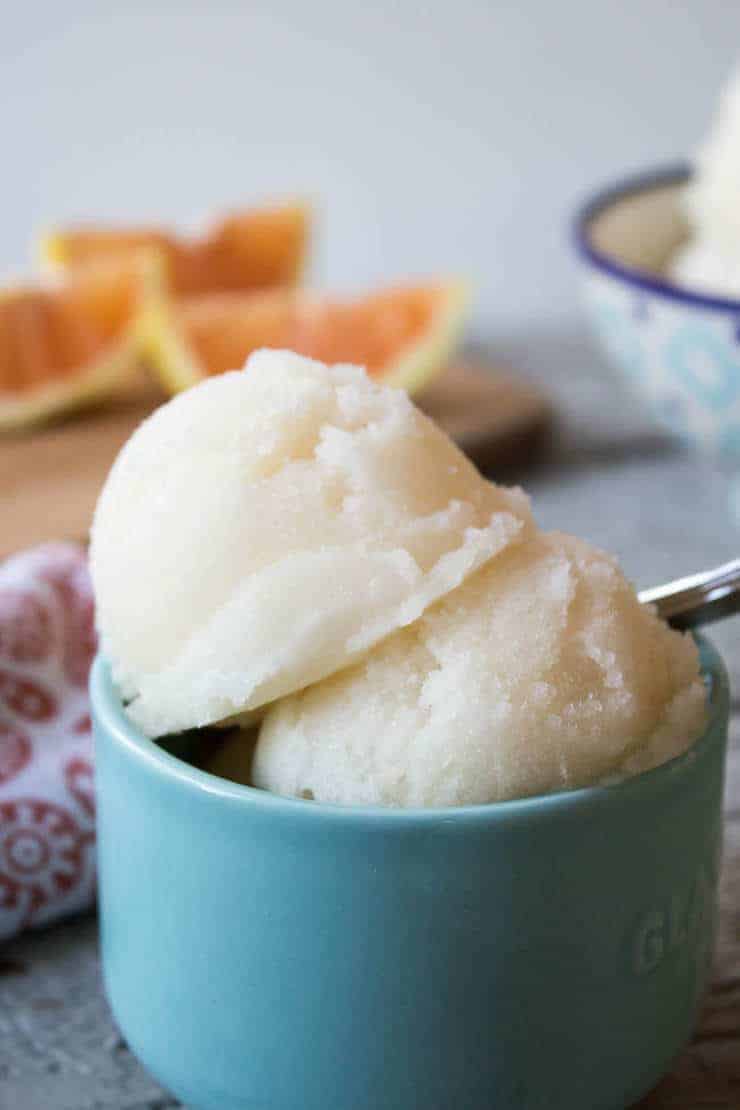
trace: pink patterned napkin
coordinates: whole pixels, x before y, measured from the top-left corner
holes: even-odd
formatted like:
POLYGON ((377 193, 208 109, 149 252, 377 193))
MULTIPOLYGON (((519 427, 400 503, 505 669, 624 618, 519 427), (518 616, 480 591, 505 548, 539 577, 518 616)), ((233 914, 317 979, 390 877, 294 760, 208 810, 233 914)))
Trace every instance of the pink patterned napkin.
POLYGON ((73 544, 47 544, 15 556, 0 565, 0 941, 28 926, 38 926, 91 905, 95 889, 95 843, 92 745, 87 688, 88 671, 95 649, 93 598, 84 551, 73 544))

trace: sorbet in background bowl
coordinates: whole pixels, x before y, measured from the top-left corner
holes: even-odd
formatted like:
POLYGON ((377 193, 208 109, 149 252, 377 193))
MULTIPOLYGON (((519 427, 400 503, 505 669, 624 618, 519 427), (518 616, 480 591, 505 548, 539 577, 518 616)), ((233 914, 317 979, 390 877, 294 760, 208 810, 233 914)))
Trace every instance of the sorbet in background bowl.
POLYGON ((688 238, 673 255, 668 264, 668 272, 674 281, 687 289, 705 293, 710 296, 740 300, 740 164, 740 69, 730 79, 720 97, 717 112, 707 139, 698 151, 692 176, 684 191, 684 209, 689 229, 688 238))
POLYGON ((698 154, 694 168, 686 164, 644 172, 600 191, 583 206, 576 217, 575 242, 582 266, 587 303, 595 329, 611 359, 665 427, 684 440, 705 450, 736 455, 740 450, 740 224, 736 199, 740 185, 740 85, 736 77, 723 95, 710 137, 698 154))

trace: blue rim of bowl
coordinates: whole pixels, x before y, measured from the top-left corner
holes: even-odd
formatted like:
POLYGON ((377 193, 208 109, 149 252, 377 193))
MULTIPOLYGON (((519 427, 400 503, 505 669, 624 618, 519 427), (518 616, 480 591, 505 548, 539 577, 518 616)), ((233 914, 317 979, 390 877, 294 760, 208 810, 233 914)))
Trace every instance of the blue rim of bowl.
POLYGON ((717 311, 740 313, 740 299, 728 299, 691 291, 658 276, 620 263, 613 256, 594 247, 589 233, 594 219, 614 204, 632 195, 669 185, 682 185, 691 177, 692 168, 688 162, 679 162, 671 165, 641 172, 599 190, 578 208, 573 223, 573 239, 577 253, 595 268, 612 277, 628 283, 643 291, 659 295, 680 303, 717 311))
POLYGON ((114 685, 107 660, 99 653, 91 671, 90 690, 93 719, 138 761, 178 782, 180 786, 197 794, 214 796, 226 803, 283 812, 291 817, 312 820, 320 818, 334 822, 368 822, 388 827, 412 824, 443 824, 448 826, 471 822, 512 823, 516 820, 599 807, 609 800, 635 800, 647 789, 671 789, 674 780, 683 778, 703 755, 722 740, 729 715, 729 680, 723 660, 713 644, 703 636, 694 635, 701 654, 702 673, 708 688, 708 721, 700 737, 682 754, 648 771, 615 782, 503 801, 455 807, 402 808, 340 805, 277 795, 264 790, 230 781, 195 767, 167 751, 138 731, 126 715, 114 685))

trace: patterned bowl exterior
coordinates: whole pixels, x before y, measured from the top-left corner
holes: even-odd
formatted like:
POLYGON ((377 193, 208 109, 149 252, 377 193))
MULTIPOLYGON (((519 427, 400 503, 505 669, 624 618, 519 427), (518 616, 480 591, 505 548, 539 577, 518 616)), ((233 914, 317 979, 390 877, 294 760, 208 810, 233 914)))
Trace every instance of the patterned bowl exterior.
POLYGON ((684 441, 712 452, 740 453, 740 300, 722 299, 686 291, 664 279, 630 268, 595 247, 589 238, 589 223, 609 206, 634 193, 659 186, 684 183, 690 172, 686 165, 635 177, 592 198, 578 213, 575 225, 575 243, 581 262, 587 304, 594 327, 608 356, 645 400, 660 423, 684 441))

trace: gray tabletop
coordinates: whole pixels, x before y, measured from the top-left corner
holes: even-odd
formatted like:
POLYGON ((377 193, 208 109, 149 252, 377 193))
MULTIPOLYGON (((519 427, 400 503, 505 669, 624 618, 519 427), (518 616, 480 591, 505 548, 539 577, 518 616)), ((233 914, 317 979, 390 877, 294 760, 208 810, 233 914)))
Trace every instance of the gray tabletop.
MULTIPOLYGON (((569 328, 498 339, 495 355, 545 385, 555 400, 560 419, 552 444, 539 461, 513 477, 531 492, 541 525, 574 532, 618 554, 628 574, 642 587, 738 556, 740 534, 729 513, 729 480, 706 462, 684 451, 655 429, 606 368, 579 324, 569 328)), ((96 920, 90 916, 12 942, 0 951, 0 1110, 160 1110, 178 1105, 140 1068, 115 1029, 100 989, 96 920)), ((640 1105, 646 1110, 736 1109, 740 1104, 740 704, 734 706, 727 800, 727 829, 722 892, 722 921, 714 985, 696 1038, 658 1089, 640 1105)), ((714 636, 728 663, 736 690, 740 688, 740 618, 717 627, 714 636)))

